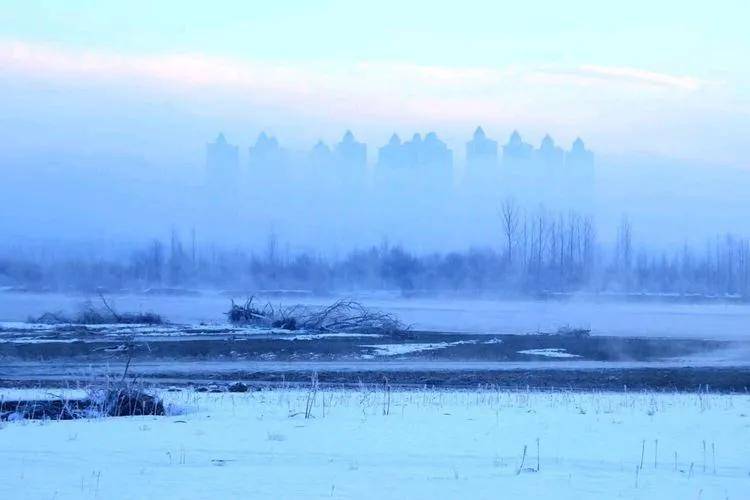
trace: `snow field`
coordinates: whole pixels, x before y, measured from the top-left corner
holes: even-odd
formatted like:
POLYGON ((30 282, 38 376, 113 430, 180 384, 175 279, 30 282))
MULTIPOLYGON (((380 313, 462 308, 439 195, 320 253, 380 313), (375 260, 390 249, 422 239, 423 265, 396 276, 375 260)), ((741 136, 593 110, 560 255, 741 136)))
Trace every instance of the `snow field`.
MULTIPOLYGON (((616 498, 745 499, 750 492, 750 395, 622 393, 396 390, 368 386, 355 390, 270 389, 246 394, 166 392, 162 395, 177 411, 169 417, 137 417, 56 422, 5 422, 0 429, 0 498, 551 498, 590 499, 616 498)), ((2 397, 60 394, 63 390, 3 391, 2 397)))

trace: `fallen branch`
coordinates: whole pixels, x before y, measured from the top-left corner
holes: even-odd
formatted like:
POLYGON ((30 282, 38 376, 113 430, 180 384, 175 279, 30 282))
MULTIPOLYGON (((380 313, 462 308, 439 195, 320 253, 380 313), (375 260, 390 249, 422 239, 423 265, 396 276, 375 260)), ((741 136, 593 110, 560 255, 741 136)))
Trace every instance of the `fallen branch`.
POLYGON ((227 315, 230 322, 236 325, 247 325, 326 333, 336 333, 340 332, 361 333, 398 334, 408 331, 408 327, 402 323, 393 314, 370 310, 359 302, 348 299, 341 299, 332 304, 316 310, 297 305, 289 307, 275 306, 269 303, 261 308, 257 307, 252 296, 244 304, 240 305, 232 301, 231 307, 227 315))

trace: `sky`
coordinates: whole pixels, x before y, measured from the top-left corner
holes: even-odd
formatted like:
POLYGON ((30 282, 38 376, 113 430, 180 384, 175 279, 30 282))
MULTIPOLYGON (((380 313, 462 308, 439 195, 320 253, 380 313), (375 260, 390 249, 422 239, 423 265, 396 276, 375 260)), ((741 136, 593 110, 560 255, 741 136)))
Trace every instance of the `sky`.
POLYGON ((124 2, 3 0, 0 4, 0 118, 3 154, 11 158, 39 154, 130 154, 158 163, 201 161, 204 144, 220 130, 245 149, 261 130, 269 130, 291 147, 308 148, 319 139, 333 143, 347 128, 371 144, 370 153, 394 131, 403 135, 434 130, 458 149, 478 124, 501 141, 516 127, 533 144, 548 132, 566 146, 580 134, 599 155, 645 154, 722 165, 747 166, 746 141, 750 134, 750 37, 746 25, 750 9, 745 1, 675 2, 516 1, 407 2, 303 1, 124 2))

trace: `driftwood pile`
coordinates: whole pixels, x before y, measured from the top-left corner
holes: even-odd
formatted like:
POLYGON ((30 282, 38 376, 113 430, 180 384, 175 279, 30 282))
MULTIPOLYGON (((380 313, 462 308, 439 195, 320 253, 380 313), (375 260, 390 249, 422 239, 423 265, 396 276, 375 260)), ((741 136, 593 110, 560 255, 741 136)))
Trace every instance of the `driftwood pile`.
POLYGON ((408 331, 408 327, 402 323, 392 314, 371 310, 360 303, 350 299, 341 299, 328 306, 320 308, 313 308, 301 306, 273 306, 270 302, 261 307, 256 306, 252 297, 243 304, 238 304, 233 301, 227 315, 230 322, 235 325, 244 325, 291 330, 300 330, 318 333, 338 333, 343 332, 354 333, 397 334, 408 331))

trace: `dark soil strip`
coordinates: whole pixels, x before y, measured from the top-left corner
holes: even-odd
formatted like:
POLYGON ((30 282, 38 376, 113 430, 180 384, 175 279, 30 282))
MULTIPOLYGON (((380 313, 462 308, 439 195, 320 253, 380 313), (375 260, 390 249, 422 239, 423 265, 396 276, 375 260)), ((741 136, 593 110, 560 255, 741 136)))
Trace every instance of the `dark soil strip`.
MULTIPOLYGON (((737 343, 691 339, 633 338, 596 336, 583 338, 557 335, 492 335, 442 334, 415 332, 409 339, 395 338, 323 338, 312 340, 284 340, 272 337, 256 337, 234 338, 220 337, 160 339, 153 341, 138 338, 133 347, 133 354, 138 360, 161 359, 182 359, 205 360, 228 358, 252 360, 271 356, 277 361, 314 359, 332 360, 377 354, 377 350, 371 346, 418 343, 461 343, 443 348, 412 353, 403 357, 438 360, 487 361, 561 361, 553 358, 534 357, 518 352, 531 349, 561 349, 581 360, 608 361, 648 361, 687 356, 735 347, 737 343)), ((46 360, 61 359, 91 362, 99 360, 123 359, 127 356, 122 339, 90 339, 69 342, 39 343, 0 343, 0 358, 23 360, 46 360)))
MULTIPOLYGON (((644 390, 679 391, 699 391, 747 393, 750 388, 750 368, 646 368, 642 369, 626 369, 578 370, 574 369, 556 370, 542 369, 538 370, 426 371, 398 371, 380 372, 374 371, 318 372, 318 381, 323 384, 340 385, 377 384, 386 382, 395 386, 418 386, 456 388, 475 388, 482 385, 513 389, 518 388, 617 391, 644 390)), ((283 383, 288 382, 309 382, 311 372, 291 371, 268 373, 234 373, 235 380, 283 383)))
MULTIPOLYGON (((653 390, 657 391, 738 393, 747 394, 750 389, 750 367, 713 368, 709 367, 654 368, 558 369, 450 370, 390 370, 386 372, 373 370, 353 371, 319 370, 315 372, 321 385, 335 387, 356 387, 362 384, 382 384, 386 382, 393 387, 416 387, 470 389, 481 387, 518 390, 532 389, 537 390, 608 391, 616 392, 653 390)), ((140 376, 138 380, 152 385, 165 387, 170 385, 200 387, 215 386, 227 390, 233 382, 240 381, 249 385, 276 386, 297 385, 304 386, 310 383, 313 372, 306 370, 272 371, 252 371, 235 370, 197 375, 165 372, 140 376)), ((21 380, 0 380, 0 386, 28 386, 73 385, 77 382, 90 383, 90 377, 84 380, 69 376, 40 377, 21 380)))

